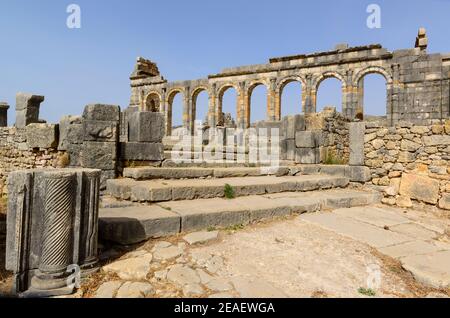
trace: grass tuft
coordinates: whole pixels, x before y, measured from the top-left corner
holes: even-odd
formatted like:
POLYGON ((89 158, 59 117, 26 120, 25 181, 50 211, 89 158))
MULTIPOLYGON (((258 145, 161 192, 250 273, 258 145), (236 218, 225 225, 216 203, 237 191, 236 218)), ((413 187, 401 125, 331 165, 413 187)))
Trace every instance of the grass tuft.
POLYGON ((234 199, 236 196, 234 188, 230 185, 229 184, 225 184, 224 188, 224 192, 225 198, 230 199, 234 199))
POLYGON ((376 292, 373 290, 369 288, 362 288, 362 287, 358 289, 358 293, 359 293, 366 296, 372 297, 376 296, 376 292))

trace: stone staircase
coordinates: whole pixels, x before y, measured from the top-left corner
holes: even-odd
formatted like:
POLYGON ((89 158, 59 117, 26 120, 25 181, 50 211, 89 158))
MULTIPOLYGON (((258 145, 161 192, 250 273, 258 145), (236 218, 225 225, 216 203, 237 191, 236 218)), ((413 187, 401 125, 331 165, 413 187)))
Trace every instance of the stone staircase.
POLYGON ((220 167, 206 168, 197 167, 189 168, 154 168, 150 167, 128 168, 124 169, 124 178, 107 181, 107 196, 103 197, 100 213, 99 230, 102 239, 122 244, 134 244, 153 238, 168 236, 184 232, 243 225, 264 219, 316 211, 367 205, 380 202, 381 197, 380 193, 349 189, 349 178, 342 175, 319 174, 320 167, 312 170, 313 174, 302 174, 312 169, 306 170, 300 167, 285 167, 275 168, 224 168, 220 167))

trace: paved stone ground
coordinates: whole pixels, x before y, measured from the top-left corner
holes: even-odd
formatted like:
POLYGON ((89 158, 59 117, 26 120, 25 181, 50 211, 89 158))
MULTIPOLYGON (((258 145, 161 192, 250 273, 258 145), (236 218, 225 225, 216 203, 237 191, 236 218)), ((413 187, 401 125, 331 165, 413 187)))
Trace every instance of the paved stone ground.
MULTIPOLYGON (((88 297, 260 297, 366 297, 360 288, 368 288, 368 282, 378 267, 381 272, 380 286, 373 288, 377 297, 418 297, 448 295, 450 290, 427 287, 419 282, 432 283, 437 276, 439 282, 446 282, 450 277, 449 255, 450 245, 446 231, 449 220, 440 220, 416 211, 405 212, 400 209, 373 206, 361 208, 342 209, 326 213, 313 213, 242 228, 237 227, 221 231, 198 232, 187 235, 173 237, 165 241, 150 241, 103 267, 103 271, 86 284, 79 296, 88 297), (402 268, 402 264, 415 275, 418 281, 407 271, 402 268)), ((121 252, 113 250, 108 251, 105 257, 121 252)))

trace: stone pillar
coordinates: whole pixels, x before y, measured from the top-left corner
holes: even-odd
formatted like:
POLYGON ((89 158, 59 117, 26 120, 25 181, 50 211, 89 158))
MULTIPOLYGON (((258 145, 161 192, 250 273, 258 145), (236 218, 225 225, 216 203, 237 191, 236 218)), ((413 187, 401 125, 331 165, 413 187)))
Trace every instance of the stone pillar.
POLYGON ((191 105, 190 91, 189 87, 186 87, 184 93, 183 113, 183 127, 189 131, 192 131, 191 124, 191 110, 192 112, 191 105))
POLYGON ((208 107, 208 123, 205 123, 210 127, 216 127, 216 112, 217 104, 218 100, 216 94, 217 94, 216 89, 216 84, 212 84, 209 92, 208 107))
POLYGON ((267 120, 271 121, 275 121, 277 117, 275 112, 276 112, 275 108, 276 96, 276 79, 270 79, 270 85, 267 94, 267 120))
POLYGON ((45 173, 45 207, 43 216, 42 241, 39 268, 31 283, 32 288, 41 291, 48 291, 67 287, 67 279, 69 275, 67 271, 68 266, 72 264, 73 256, 73 224, 75 213, 75 174, 70 172, 50 173, 45 173))
POLYGON ((39 116, 40 104, 45 100, 44 96, 22 93, 16 93, 16 128, 23 128, 32 123, 39 123, 39 116))
POLYGON ((312 75, 308 74, 306 77, 306 83, 304 101, 304 106, 305 114, 312 113, 316 112, 316 87, 313 87, 312 75))
POLYGON ((7 127, 8 125, 8 116, 7 118, 8 113, 7 113, 10 106, 6 103, 2 102, 0 102, 0 127, 7 127))
POLYGON ((250 112, 250 107, 249 103, 250 103, 246 89, 246 87, 245 82, 240 82, 239 85, 239 91, 237 92, 238 96, 237 101, 237 127, 240 128, 244 129, 249 128, 249 121, 248 117, 250 116, 249 110, 250 112))
POLYGON ((276 90, 275 92, 275 96, 274 115, 275 119, 273 120, 280 121, 281 119, 281 106, 282 90, 276 90))
POLYGON ((82 169, 39 169, 11 172, 8 178, 8 210, 6 256, 6 269, 12 271, 14 276, 13 291, 19 295, 34 297, 45 297, 71 294, 74 289, 72 275, 79 273, 81 278, 91 273, 97 269, 97 250, 100 170, 82 169), (70 272, 71 267, 76 272, 70 272))
POLYGON ((118 161, 119 130, 120 112, 120 107, 114 105, 92 104, 86 106, 83 115, 83 133, 82 162, 82 167, 89 168, 98 169, 102 170, 101 185, 102 190, 106 187, 106 180, 115 178, 117 173, 118 161))
POLYGON ((364 154, 364 141, 365 131, 366 127, 364 122, 358 122, 354 123, 349 123, 349 145, 350 151, 349 166, 363 166, 365 161, 364 154))

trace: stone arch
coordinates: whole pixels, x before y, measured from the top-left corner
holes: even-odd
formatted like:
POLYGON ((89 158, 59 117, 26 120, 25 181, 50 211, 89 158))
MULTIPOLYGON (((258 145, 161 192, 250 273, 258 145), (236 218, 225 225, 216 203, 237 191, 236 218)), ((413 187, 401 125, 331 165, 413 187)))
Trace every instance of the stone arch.
POLYGON ((316 77, 314 81, 311 89, 312 103, 312 110, 313 112, 317 112, 317 95, 319 88, 320 84, 325 80, 330 78, 334 78, 338 79, 341 83, 342 93, 342 103, 341 107, 342 113, 346 114, 346 89, 348 84, 343 75, 338 72, 334 71, 328 71, 323 73, 316 77))
MULTIPOLYGON (((167 124, 167 135, 171 135, 172 134, 173 122, 173 102, 175 98, 178 94, 181 94, 184 98, 185 92, 186 91, 182 88, 173 88, 168 92, 167 97, 167 112, 166 116, 167 124)), ((183 123, 185 123, 186 118, 187 114, 185 114, 184 110, 184 106, 183 108, 183 123)))
MULTIPOLYGON (((269 98, 269 91, 270 87, 269 85, 265 80, 261 79, 258 79, 251 82, 247 85, 246 92, 246 101, 244 111, 244 115, 245 127, 250 127, 251 121, 251 114, 252 112, 251 107, 252 109, 251 103, 252 95, 255 88, 259 86, 264 86, 266 90, 266 97, 269 98)), ((266 107, 266 118, 269 118, 270 114, 269 106, 269 102, 267 100, 266 107)))
POLYGON ((370 66, 368 67, 363 69, 358 72, 354 77, 353 86, 357 87, 361 79, 365 76, 369 74, 379 74, 383 76, 386 80, 387 84, 392 84, 393 82, 393 78, 391 74, 385 68, 377 66, 370 66))
POLYGON ((203 118, 197 118, 197 100, 198 96, 203 92, 207 92, 209 98, 210 94, 208 87, 204 86, 199 86, 195 88, 194 88, 191 95, 191 103, 192 107, 191 114, 192 121, 194 124, 196 120, 199 119, 203 121, 203 118))
POLYGON ((144 107, 143 111, 160 112, 161 110, 161 104, 162 100, 161 96, 158 92, 154 91, 151 91, 146 95, 145 100, 144 107))
POLYGON ((281 119, 282 109, 282 96, 284 89, 287 85, 291 83, 296 82, 300 83, 301 87, 302 94, 301 99, 301 111, 304 111, 305 100, 306 96, 306 91, 307 83, 305 79, 301 76, 297 75, 292 75, 294 76, 288 76, 283 78, 278 81, 276 89, 275 112, 276 117, 279 121, 281 119))
POLYGON ((363 121, 365 115, 364 104, 364 79, 366 75, 373 74, 377 74, 383 76, 386 81, 386 91, 387 89, 386 98, 387 96, 385 114, 387 115, 390 109, 389 104, 388 91, 393 82, 393 78, 389 71, 382 67, 376 66, 370 66, 361 70, 354 76, 353 85, 354 102, 352 103, 355 110, 355 117, 363 121))
POLYGON ((219 89, 217 90, 218 94, 218 102, 215 117, 216 115, 216 122, 217 126, 223 126, 224 124, 224 119, 222 115, 223 113, 223 99, 225 92, 229 90, 230 89, 234 89, 236 93, 236 118, 232 118, 236 121, 238 120, 239 112, 239 97, 241 93, 239 89, 238 85, 237 85, 233 83, 228 83, 221 85, 219 89))

